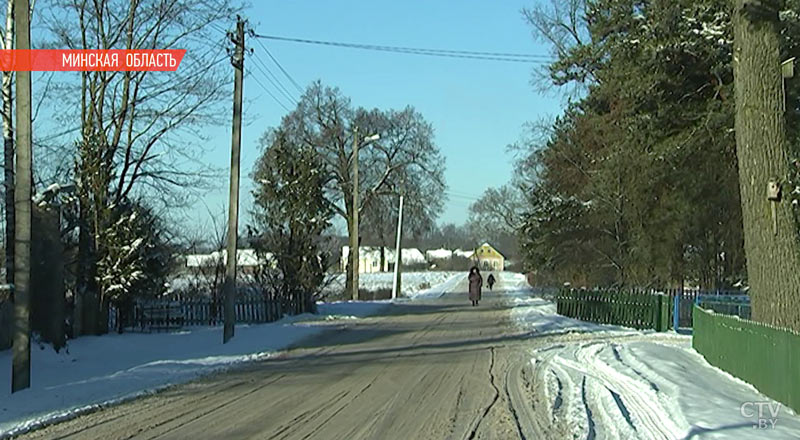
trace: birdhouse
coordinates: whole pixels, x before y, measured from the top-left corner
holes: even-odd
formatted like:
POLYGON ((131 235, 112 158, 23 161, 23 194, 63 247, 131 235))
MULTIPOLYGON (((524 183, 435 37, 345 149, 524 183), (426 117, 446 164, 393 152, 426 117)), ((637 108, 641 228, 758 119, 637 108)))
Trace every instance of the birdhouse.
POLYGON ((767 199, 771 201, 780 201, 781 195, 781 191, 779 183, 775 180, 770 180, 767 185, 767 199))

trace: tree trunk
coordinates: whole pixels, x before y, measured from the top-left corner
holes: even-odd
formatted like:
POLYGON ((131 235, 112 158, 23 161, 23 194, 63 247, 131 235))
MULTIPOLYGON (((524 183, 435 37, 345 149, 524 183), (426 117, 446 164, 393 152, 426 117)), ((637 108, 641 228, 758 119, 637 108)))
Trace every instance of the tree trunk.
POLYGON ((734 78, 736 105, 735 126, 747 270, 752 302, 752 319, 772 325, 800 330, 800 270, 800 244, 790 198, 792 189, 789 185, 790 170, 785 139, 785 123, 782 111, 782 80, 779 53, 778 15, 776 10, 755 12, 744 9, 745 0, 734 0, 734 78), (780 201, 770 201, 767 197, 767 185, 772 179, 781 185, 784 196, 780 201))
POLYGON ((76 294, 80 296, 80 306, 81 324, 78 330, 80 335, 94 335, 99 334, 98 322, 99 300, 97 292, 96 273, 97 268, 94 247, 92 241, 94 235, 91 230, 87 220, 89 216, 87 202, 83 200, 80 203, 78 251, 76 294))

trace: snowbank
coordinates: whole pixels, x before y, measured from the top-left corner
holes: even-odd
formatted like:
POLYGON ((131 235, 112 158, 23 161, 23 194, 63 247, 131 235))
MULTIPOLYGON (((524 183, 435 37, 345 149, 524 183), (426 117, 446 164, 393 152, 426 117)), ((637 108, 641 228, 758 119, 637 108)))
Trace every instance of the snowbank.
POLYGON ((759 423, 757 402, 764 402, 764 413, 768 403, 778 410, 777 403, 759 393, 754 387, 710 365, 691 348, 691 336, 635 330, 614 326, 594 324, 556 315, 554 303, 530 296, 531 291, 522 284, 523 277, 503 280, 518 289, 510 291, 509 301, 514 305, 512 316, 516 325, 535 334, 551 335, 547 342, 531 339, 531 375, 532 393, 541 400, 543 417, 566 424, 574 438, 648 439, 703 438, 726 439, 800 439, 800 419, 791 410, 781 406, 778 412, 774 429, 753 429, 759 423))

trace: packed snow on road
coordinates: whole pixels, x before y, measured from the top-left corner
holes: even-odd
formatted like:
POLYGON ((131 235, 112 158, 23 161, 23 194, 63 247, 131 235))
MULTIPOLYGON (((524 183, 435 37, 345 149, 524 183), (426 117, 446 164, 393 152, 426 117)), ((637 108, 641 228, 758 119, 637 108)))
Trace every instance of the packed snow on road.
MULTIPOLYGON (((173 333, 143 333, 110 334, 99 337, 83 337, 70 341, 66 349, 57 354, 48 346, 33 344, 32 357, 32 388, 12 395, 7 388, 0 390, 0 437, 69 418, 106 406, 124 401, 247 362, 265 359, 303 339, 368 316, 378 314, 391 305, 391 301, 342 302, 318 303, 318 315, 307 314, 289 317, 273 323, 254 325, 237 325, 235 337, 227 344, 221 344, 222 334, 220 327, 193 327, 173 333)), ((409 298, 436 298, 453 287, 463 274, 452 272, 403 273, 404 291, 409 298)), ((392 274, 363 274, 362 283, 368 289, 391 288, 392 274)), ((0 351, 0 376, 10 378, 11 350, 0 351)))
MULTIPOLYGON (((108 405, 121 402, 236 365, 266 358, 304 338, 318 334, 337 325, 378 313, 388 305, 384 302, 343 302, 334 304, 319 304, 319 314, 291 316, 273 323, 254 325, 237 325, 235 338, 223 346, 221 327, 193 327, 184 331, 168 333, 143 333, 111 334, 98 337, 83 337, 70 341, 66 349, 56 354, 51 347, 32 345, 32 388, 12 395, 7 388, 0 390, 0 437, 39 425, 65 419, 108 405)), ((0 351, 0 377, 10 377, 11 350, 0 351)))

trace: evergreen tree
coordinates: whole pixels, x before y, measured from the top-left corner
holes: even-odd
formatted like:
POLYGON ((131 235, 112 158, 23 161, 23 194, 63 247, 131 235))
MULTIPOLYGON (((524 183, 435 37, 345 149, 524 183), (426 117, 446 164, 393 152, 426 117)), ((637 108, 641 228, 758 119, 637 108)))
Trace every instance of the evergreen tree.
POLYGON ((256 188, 253 192, 255 206, 252 211, 253 225, 249 227, 257 253, 265 263, 261 270, 262 287, 267 294, 283 302, 284 309, 292 313, 314 312, 316 295, 322 290, 331 256, 324 252, 323 233, 329 227, 333 211, 323 196, 324 186, 328 178, 315 151, 308 147, 291 143, 283 131, 269 131, 261 139, 264 151, 256 164, 252 175, 256 188))
MULTIPOLYGON (((558 281, 576 281, 575 276, 587 283, 648 285, 692 282, 707 287, 728 287, 745 278, 742 226, 734 129, 731 4, 725 0, 686 1, 571 0, 578 18, 560 17, 542 8, 525 13, 540 35, 551 39, 558 59, 547 71, 554 85, 579 83, 585 92, 556 122, 545 142, 530 144, 530 154, 520 165, 528 201, 521 237, 529 268, 558 281), (580 26, 570 43, 570 34, 548 29, 565 28, 580 26)), ((800 42, 796 13, 791 12, 797 1, 791 0, 782 14, 784 48, 800 42)), ((788 120, 797 119, 797 99, 789 86, 788 120)))

